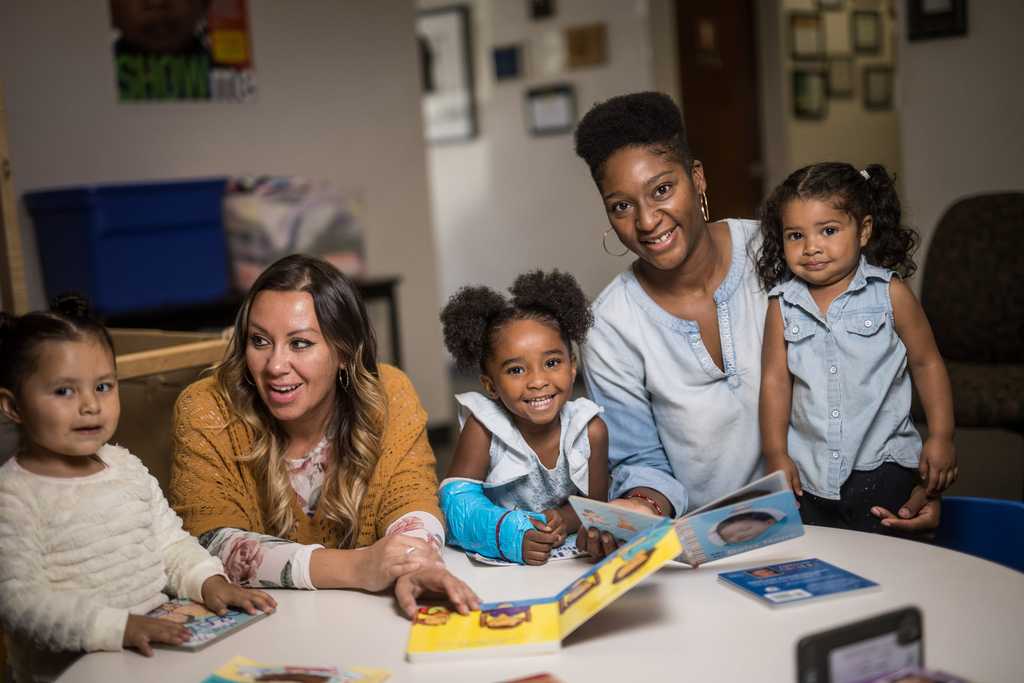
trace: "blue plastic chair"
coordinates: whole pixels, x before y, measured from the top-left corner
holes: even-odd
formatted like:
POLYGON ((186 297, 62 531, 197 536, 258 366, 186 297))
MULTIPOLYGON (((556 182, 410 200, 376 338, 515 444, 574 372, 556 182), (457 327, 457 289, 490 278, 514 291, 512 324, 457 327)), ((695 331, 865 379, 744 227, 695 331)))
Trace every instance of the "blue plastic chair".
POLYGON ((943 547, 980 557, 1003 565, 1024 573, 1024 502, 974 497, 954 497, 942 498, 941 522, 933 542, 943 547))

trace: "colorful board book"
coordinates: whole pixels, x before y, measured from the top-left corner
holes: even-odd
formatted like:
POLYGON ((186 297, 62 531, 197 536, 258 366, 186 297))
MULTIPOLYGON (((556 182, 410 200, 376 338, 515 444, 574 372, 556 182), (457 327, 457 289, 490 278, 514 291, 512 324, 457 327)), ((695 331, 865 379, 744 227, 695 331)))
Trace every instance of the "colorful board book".
POLYGON ((728 585, 735 587, 769 605, 774 606, 835 595, 879 586, 875 582, 815 558, 794 561, 741 570, 719 573, 719 579, 728 585))
POLYGON ((306 681, 322 683, 382 683, 390 678, 390 672, 380 669, 371 669, 356 667, 341 672, 337 667, 317 667, 280 665, 260 663, 244 657, 236 656, 202 681, 202 683, 253 683, 257 681, 306 681))
MULTIPOLYGON (((557 561, 573 559, 587 555, 583 551, 579 550, 576 544, 578 534, 574 533, 567 536, 563 544, 556 548, 552 548, 547 561, 557 561)), ((467 556, 478 563, 495 566, 516 566, 520 563, 510 562, 493 558, 487 557, 478 553, 467 551, 467 556)))
MULTIPOLYGON (((764 477, 673 521, 683 547, 678 560, 695 567, 702 564, 801 536, 804 532, 796 501, 784 475, 781 471, 764 477)), ((665 518, 634 511, 608 503, 572 496, 570 501, 583 526, 597 528, 623 540, 631 538, 633 534, 661 523, 665 518)))
POLYGON ((663 519, 661 523, 638 534, 614 553, 592 567, 554 596, 520 601, 486 603, 478 610, 463 616, 445 606, 425 606, 420 608, 411 628, 406 657, 411 662, 458 657, 477 657, 498 654, 531 654, 558 650, 563 639, 601 610, 680 553, 681 545, 671 521, 663 519))
POLYGON ((261 612, 255 615, 230 609, 223 615, 219 615, 209 610, 203 605, 184 598, 177 598, 164 603, 149 612, 146 616, 183 624, 190 631, 190 639, 180 646, 170 645, 159 645, 159 647, 197 651, 267 616, 261 612))

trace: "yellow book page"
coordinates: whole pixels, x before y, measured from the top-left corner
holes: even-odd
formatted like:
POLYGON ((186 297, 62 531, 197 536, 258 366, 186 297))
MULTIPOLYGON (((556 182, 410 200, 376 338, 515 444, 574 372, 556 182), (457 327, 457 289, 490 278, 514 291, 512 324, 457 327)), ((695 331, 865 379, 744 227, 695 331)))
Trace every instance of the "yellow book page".
POLYGON ((665 524, 642 534, 637 538, 623 546, 605 561, 579 578, 556 598, 560 616, 560 629, 562 639, 568 635, 602 609, 663 565, 680 554, 682 549, 677 535, 671 525, 665 524))
POLYGON ((558 609, 555 601, 548 599, 540 601, 522 601, 491 604, 487 610, 473 612, 464 616, 443 606, 421 607, 411 629, 407 653, 411 656, 471 649, 518 646, 556 642, 560 641, 558 609))

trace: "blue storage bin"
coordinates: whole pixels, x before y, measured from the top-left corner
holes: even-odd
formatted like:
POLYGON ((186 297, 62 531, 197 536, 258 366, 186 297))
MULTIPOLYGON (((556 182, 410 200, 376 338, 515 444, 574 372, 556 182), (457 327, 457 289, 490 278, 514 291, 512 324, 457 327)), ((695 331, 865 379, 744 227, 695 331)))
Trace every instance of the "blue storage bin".
POLYGON ((23 199, 35 225, 38 248, 48 297, 73 290, 86 294, 97 311, 105 315, 208 302, 224 297, 229 291, 228 259, 222 221, 222 202, 227 180, 223 178, 171 182, 77 187, 27 193, 23 199))

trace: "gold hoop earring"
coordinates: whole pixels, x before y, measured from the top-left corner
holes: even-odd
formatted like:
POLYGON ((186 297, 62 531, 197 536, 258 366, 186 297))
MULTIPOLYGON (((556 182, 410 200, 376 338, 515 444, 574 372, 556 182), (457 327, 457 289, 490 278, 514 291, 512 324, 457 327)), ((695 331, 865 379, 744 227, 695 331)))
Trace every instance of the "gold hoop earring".
POLYGON ((706 223, 710 221, 709 208, 706 192, 702 191, 699 194, 699 200, 701 212, 704 219, 706 223))
POLYGON ((341 386, 345 389, 349 389, 351 382, 350 376, 346 368, 339 368, 338 373, 338 381, 341 386))
POLYGON ((606 239, 608 235, 612 230, 612 228, 608 228, 603 234, 602 239, 602 246, 605 252, 610 255, 616 257, 621 257, 625 255, 629 252, 629 249, 624 247, 624 251, 621 253, 615 253, 609 250, 607 246, 606 239))

